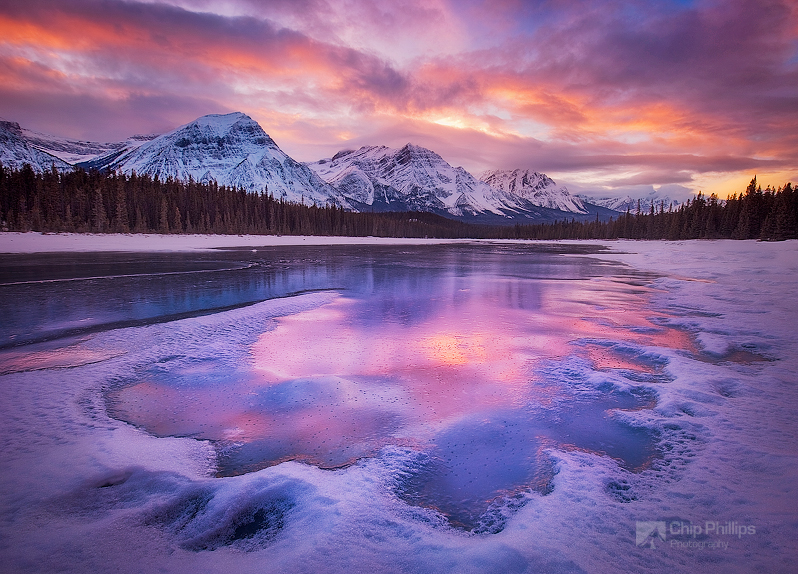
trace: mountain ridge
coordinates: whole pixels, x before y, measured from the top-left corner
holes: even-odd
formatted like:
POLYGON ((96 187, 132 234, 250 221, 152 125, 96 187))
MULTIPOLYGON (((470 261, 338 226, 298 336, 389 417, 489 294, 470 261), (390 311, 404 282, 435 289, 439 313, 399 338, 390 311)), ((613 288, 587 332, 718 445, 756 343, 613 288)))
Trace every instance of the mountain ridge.
POLYGON ((169 177, 184 180, 192 179, 204 183, 215 181, 219 184, 242 188, 250 192, 260 193, 267 190, 276 197, 289 201, 349 206, 339 198, 335 191, 312 171, 283 152, 259 124, 240 111, 227 114, 213 114, 204 116, 137 146, 98 159, 91 167, 148 175, 165 179, 169 177))
POLYGON ((490 170, 480 174, 479 179, 492 187, 503 191, 508 195, 520 197, 542 207, 575 213, 584 215, 588 212, 580 199, 570 194, 565 186, 559 186, 550 178, 544 174, 528 169, 516 169, 514 170, 490 170))
POLYGON ((67 171, 73 169, 71 164, 52 154, 41 149, 28 140, 23 129, 18 123, 0 119, 0 161, 4 165, 17 169, 21 169, 26 164, 30 165, 35 171, 41 172, 54 168, 59 171, 67 171))
POLYGON ((396 149, 385 146, 367 146, 339 151, 330 158, 301 164, 285 153, 257 122, 241 111, 225 114, 209 114, 158 136, 133 136, 122 142, 106 143, 70 140, 26 130, 13 122, 0 122, 0 161, 15 168, 29 162, 36 172, 55 167, 59 172, 77 168, 117 171, 167 179, 192 180, 240 188, 255 193, 267 192, 279 199, 306 204, 333 205, 352 211, 424 211, 463 220, 497 223, 529 223, 577 218, 581 220, 597 215, 602 219, 608 219, 608 210, 594 209, 544 174, 530 170, 492 170, 476 177, 461 167, 454 167, 432 150, 410 143, 396 149))

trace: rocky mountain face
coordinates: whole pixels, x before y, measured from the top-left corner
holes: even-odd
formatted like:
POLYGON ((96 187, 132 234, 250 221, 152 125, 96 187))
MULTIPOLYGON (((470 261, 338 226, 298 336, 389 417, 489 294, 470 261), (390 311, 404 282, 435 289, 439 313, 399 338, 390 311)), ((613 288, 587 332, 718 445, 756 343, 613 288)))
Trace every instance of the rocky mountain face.
POLYGON ((532 170, 517 169, 510 171, 496 170, 483 172, 479 178, 493 188, 499 190, 510 200, 517 198, 531 203, 538 206, 572 213, 587 214, 587 210, 579 198, 570 194, 565 186, 559 186, 548 176, 532 170))
POLYGON ((186 181, 190 178, 203 183, 215 181, 220 185, 239 187, 251 192, 267 192, 288 201, 349 206, 341 201, 335 189, 320 178, 312 170, 285 154, 259 124, 243 113, 205 116, 151 140, 110 153, 83 165, 100 169, 120 170, 127 173, 156 176, 163 180, 169 177, 186 181))
POLYGON ((322 178, 333 186, 354 205, 364 208, 387 210, 406 210, 429 211, 457 217, 489 215, 493 221, 497 221, 496 216, 507 219, 539 219, 543 214, 539 208, 582 214, 588 213, 579 199, 569 195, 567 190, 544 175, 527 170, 516 170, 512 172, 493 171, 478 179, 461 167, 453 167, 436 153, 423 147, 408 144, 398 150, 382 146, 369 146, 340 152, 331 158, 309 164, 322 178))
POLYGON ((0 164, 15 169, 21 169, 24 164, 29 164, 36 172, 48 171, 54 167, 60 171, 68 171, 73 169, 72 165, 53 154, 46 151, 27 138, 25 132, 18 123, 0 120, 0 164))

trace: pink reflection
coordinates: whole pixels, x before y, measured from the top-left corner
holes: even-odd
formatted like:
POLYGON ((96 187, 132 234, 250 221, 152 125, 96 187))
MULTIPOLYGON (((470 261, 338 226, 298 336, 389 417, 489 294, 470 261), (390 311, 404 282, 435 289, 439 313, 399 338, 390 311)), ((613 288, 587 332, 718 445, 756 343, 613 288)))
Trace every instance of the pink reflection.
MULTIPOLYGON (((263 334, 252 348, 255 369, 261 376, 256 382, 267 385, 290 379, 327 375, 370 378, 387 377, 401 381, 401 387, 409 395, 412 407, 402 414, 415 422, 437 423, 473 412, 512 404, 528 395, 531 363, 542 357, 561 356, 568 353, 568 337, 534 314, 520 310, 486 305, 480 298, 471 298, 456 306, 442 304, 439 315, 424 322, 409 326, 394 322, 385 322, 376 327, 362 327, 351 321, 358 301, 341 297, 327 307, 280 319, 277 329, 263 334), (537 334, 523 333, 531 323, 540 325, 537 334)), ((542 400, 548 390, 539 388, 542 400)))
POLYGON ((346 465, 387 443, 428 444, 443 428, 483 413, 498 412, 532 402, 545 407, 563 396, 562 384, 535 376, 535 366, 542 360, 577 354, 589 359, 597 369, 627 369, 653 373, 650 365, 596 344, 572 345, 578 339, 626 341, 648 345, 687 348, 687 337, 673 330, 653 326, 646 305, 651 291, 603 280, 557 282, 543 291, 540 305, 530 309, 510 305, 495 298, 495 283, 474 283, 471 288, 434 301, 435 312, 416 322, 363 320, 365 301, 341 296, 328 305, 277 319, 278 327, 262 334, 250 349, 252 369, 232 383, 210 387, 174 387, 151 380, 124 389, 111 396, 114 415, 138 424, 159 435, 195 436, 240 445, 262 443, 262 467, 293 458, 326 467, 346 465))

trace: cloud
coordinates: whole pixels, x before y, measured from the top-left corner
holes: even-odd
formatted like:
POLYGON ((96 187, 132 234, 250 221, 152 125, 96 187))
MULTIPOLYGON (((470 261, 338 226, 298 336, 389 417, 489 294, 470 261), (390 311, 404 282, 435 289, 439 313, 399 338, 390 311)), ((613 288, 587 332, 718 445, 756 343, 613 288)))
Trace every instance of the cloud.
POLYGON ((340 106, 349 97, 363 107, 377 107, 381 101, 390 102, 405 89, 406 79, 387 63, 375 57, 349 48, 324 44, 297 32, 278 27, 270 22, 247 17, 228 17, 192 12, 171 6, 87 1, 53 5, 34 1, 24 3, 11 2, 0 14, 0 31, 6 36, 3 48, 7 85, 15 85, 21 90, 37 91, 41 88, 66 95, 85 93, 87 100, 124 99, 136 94, 151 97, 182 97, 189 101, 201 96, 219 102, 219 107, 228 107, 245 99, 240 93, 261 92, 267 99, 311 86, 317 102, 324 97, 326 105, 340 106), (38 69, 40 80, 34 85, 28 81, 26 69, 38 69), (50 83, 41 77, 47 74, 55 76, 50 83))
POLYGON ((482 1, 238 0, 174 0, 158 2, 7 0, 0 8, 0 114, 37 130, 96 139, 114 139, 125 133, 170 129, 206 113, 242 110, 257 118, 287 152, 306 160, 362 143, 400 146, 409 141, 432 148, 451 162, 471 169, 528 167, 603 186, 680 184, 690 186, 717 173, 798 173, 798 9, 788 0, 699 0, 689 3, 616 0, 482 1))

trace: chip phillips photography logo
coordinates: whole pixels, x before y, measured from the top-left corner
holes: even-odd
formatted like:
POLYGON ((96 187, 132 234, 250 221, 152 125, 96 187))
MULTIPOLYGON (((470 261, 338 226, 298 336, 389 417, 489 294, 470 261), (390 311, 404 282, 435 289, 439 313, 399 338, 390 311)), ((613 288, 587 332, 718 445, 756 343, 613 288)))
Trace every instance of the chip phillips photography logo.
POLYGON ((756 534, 756 527, 734 521, 725 522, 708 520, 701 523, 679 520, 670 521, 636 521, 636 546, 641 547, 656 548, 655 540, 668 544, 671 548, 728 549, 730 536, 739 539, 756 534))
POLYGON ((636 543, 637 547, 648 546, 655 549, 654 539, 658 539, 665 542, 666 538, 666 521, 636 521, 636 543))

